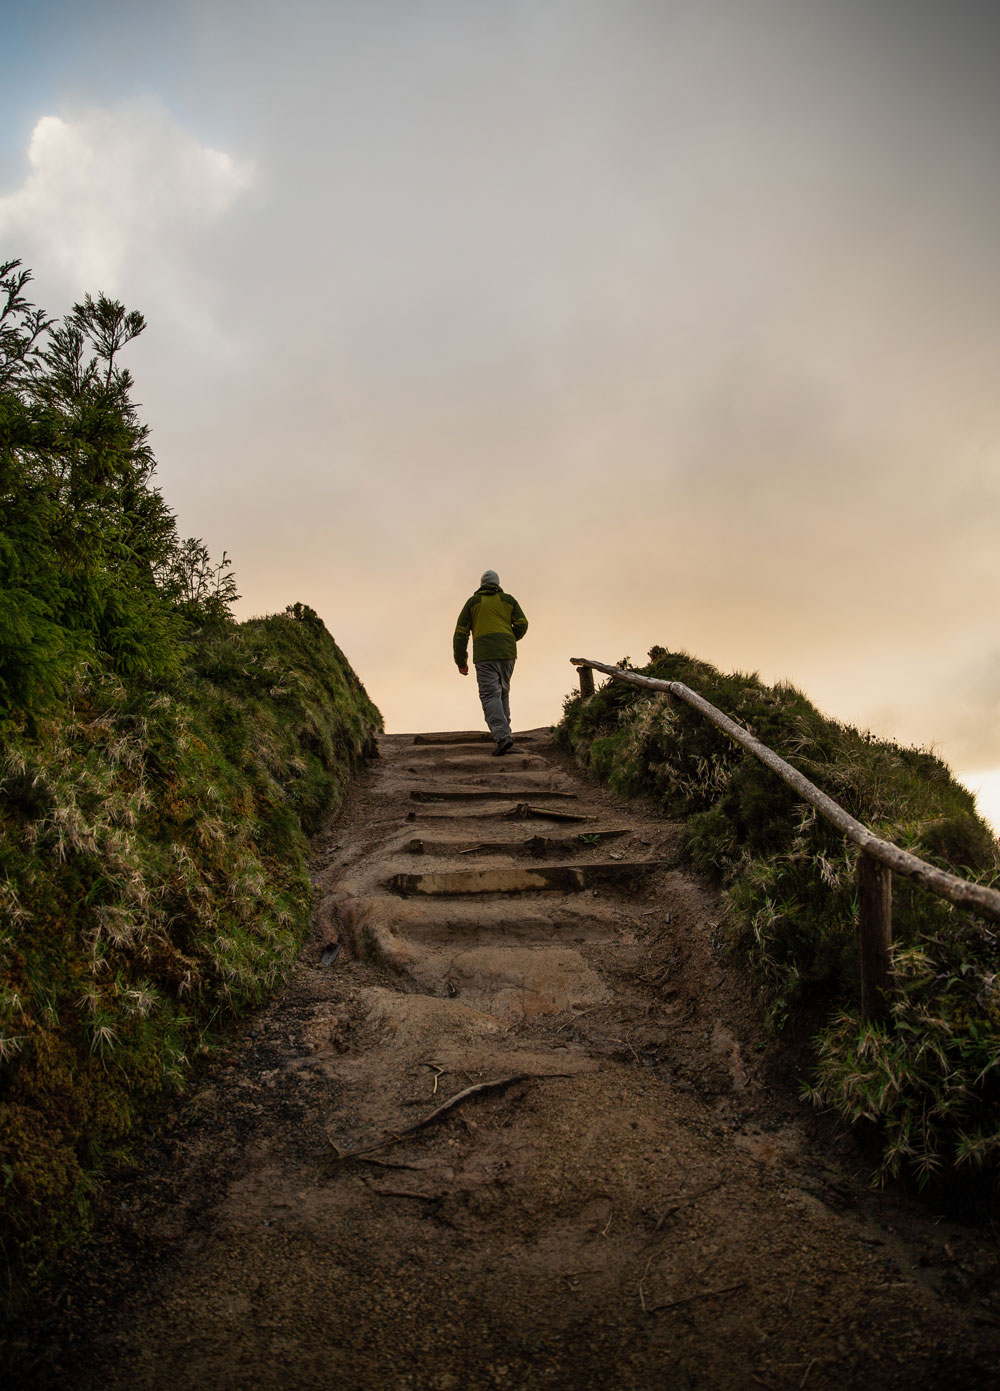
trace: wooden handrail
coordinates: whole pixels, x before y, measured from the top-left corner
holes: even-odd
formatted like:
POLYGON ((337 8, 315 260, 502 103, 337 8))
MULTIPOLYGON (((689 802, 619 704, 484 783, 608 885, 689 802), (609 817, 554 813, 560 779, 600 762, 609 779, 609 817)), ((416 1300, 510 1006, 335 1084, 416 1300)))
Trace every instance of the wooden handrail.
POLYGON ((593 694, 593 679, 589 672, 596 670, 633 685, 672 695, 688 704, 772 770, 801 797, 861 848, 863 854, 859 863, 859 910, 862 941, 862 1007, 865 1018, 875 1018, 884 1013, 890 981, 891 917, 890 877, 872 872, 879 866, 903 875, 953 903, 1000 922, 1000 892, 942 870, 877 836, 801 773, 688 686, 680 682, 660 680, 588 659, 572 658, 571 663, 580 669, 582 695, 593 694))

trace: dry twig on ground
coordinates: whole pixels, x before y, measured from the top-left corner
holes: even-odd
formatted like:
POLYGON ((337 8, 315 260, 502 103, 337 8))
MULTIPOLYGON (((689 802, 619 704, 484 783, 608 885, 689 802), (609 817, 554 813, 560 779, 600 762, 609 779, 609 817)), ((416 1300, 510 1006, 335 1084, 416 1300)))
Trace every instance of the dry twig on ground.
POLYGON ((341 1151, 332 1140, 327 1139, 335 1153, 335 1158, 340 1161, 361 1157, 398 1142, 410 1135, 436 1122, 456 1107, 473 1096, 488 1091, 502 1090, 516 1082, 544 1077, 564 1077, 572 1075, 564 1073, 525 1073, 521 1072, 492 1081, 473 1084, 454 1095, 425 1117, 397 1132, 391 1132, 380 1141, 368 1146, 348 1151, 341 1151))

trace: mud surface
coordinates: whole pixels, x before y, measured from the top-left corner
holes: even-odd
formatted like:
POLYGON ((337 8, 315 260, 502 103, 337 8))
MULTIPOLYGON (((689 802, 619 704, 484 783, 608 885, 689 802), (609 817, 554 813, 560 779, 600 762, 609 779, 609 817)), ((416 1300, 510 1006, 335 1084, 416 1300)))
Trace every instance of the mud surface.
POLYGON ((415 743, 412 736, 389 736, 340 817, 317 841, 315 930, 284 992, 248 1022, 243 1035, 201 1069, 195 1089, 103 1195, 95 1239, 65 1265, 7 1351, 7 1385, 40 1388, 358 1388, 364 1391, 581 1391, 585 1388, 985 1388, 1000 1385, 1000 1314, 995 1243, 989 1233, 936 1218, 921 1203, 871 1189, 865 1160, 781 1083, 735 967, 716 953, 717 902, 676 864, 677 828, 579 778, 540 729, 519 737, 517 754, 495 760, 486 742, 415 743))

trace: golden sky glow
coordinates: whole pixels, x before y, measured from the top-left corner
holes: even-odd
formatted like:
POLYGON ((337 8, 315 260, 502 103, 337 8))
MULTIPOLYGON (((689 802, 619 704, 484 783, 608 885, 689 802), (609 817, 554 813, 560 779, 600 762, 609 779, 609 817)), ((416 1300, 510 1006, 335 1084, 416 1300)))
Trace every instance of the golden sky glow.
POLYGON ((80 8, 42 2, 23 24, 21 78, 4 96, 9 136, 0 161, 0 242, 35 268, 38 299, 56 313, 87 291, 114 293, 147 314, 151 329, 131 355, 166 494, 184 530, 233 555, 245 614, 310 602, 343 645, 394 730, 479 724, 474 685, 454 675, 449 644, 456 614, 486 566, 497 569, 530 618, 512 693, 516 724, 552 723, 573 680, 569 656, 640 660, 654 642, 800 686, 827 712, 940 751, 959 771, 1000 769, 997 519, 1000 500, 1000 228, 995 6, 965 3, 605 0, 340 4, 180 3, 146 15, 118 2, 80 8))

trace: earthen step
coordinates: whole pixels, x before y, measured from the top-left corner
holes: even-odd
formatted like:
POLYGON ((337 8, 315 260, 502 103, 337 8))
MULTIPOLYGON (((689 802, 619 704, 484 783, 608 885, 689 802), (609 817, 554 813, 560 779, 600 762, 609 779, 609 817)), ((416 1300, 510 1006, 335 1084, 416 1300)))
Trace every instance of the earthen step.
POLYGON ((633 887, 639 880, 659 871, 675 867, 672 861, 611 861, 598 863, 548 865, 530 869, 518 868, 430 872, 422 874, 397 874, 390 877, 386 886, 403 895, 438 896, 477 894, 504 894, 545 891, 579 892, 596 884, 627 883, 633 887))
POLYGON ((424 991, 444 994, 481 1011, 509 1021, 593 1006, 601 1002, 607 993, 604 983, 576 949, 564 946, 547 946, 524 950, 501 947, 475 946, 456 952, 453 945, 436 953, 427 951, 419 960, 401 960, 398 967, 424 991))
POLYGON ((618 901, 610 892, 596 898, 586 892, 531 892, 512 895, 464 894, 402 896, 385 892, 368 900, 362 909, 369 928, 374 922, 384 945, 391 937, 396 952, 403 951, 416 961, 430 947, 456 948, 477 945, 530 950, 559 941, 566 945, 617 943, 620 932, 613 905, 618 901))

